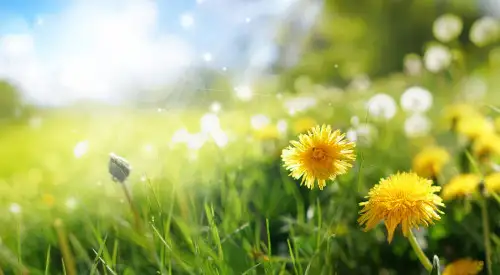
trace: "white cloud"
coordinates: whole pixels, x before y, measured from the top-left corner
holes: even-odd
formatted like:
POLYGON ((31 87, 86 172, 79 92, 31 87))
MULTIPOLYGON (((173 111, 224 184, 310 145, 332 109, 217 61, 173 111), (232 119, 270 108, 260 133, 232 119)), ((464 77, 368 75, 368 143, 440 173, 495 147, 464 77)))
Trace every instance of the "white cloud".
POLYGON ((61 13, 48 16, 39 16, 34 24, 28 28, 0 36, 0 78, 6 78, 18 84, 28 98, 39 103, 64 103, 77 99, 98 99, 112 101, 123 98, 124 94, 131 91, 156 87, 176 80, 190 64, 192 56, 191 47, 179 38, 168 34, 159 28, 159 14, 157 5, 152 1, 134 0, 90 1, 76 0, 61 13))

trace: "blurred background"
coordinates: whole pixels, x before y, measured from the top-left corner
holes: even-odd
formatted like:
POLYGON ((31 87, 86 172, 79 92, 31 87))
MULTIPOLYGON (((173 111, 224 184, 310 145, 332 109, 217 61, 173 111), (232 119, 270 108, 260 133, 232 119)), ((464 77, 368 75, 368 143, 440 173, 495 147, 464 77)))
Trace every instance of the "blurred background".
MULTIPOLYGON (((11 274, 45 274, 62 274, 62 248, 53 224, 56 219, 64 220, 78 275, 92 270, 114 274, 152 274, 157 272, 149 254, 137 248, 145 242, 131 233, 132 216, 120 186, 112 181, 107 170, 108 153, 114 152, 126 158, 133 167, 128 183, 144 219, 175 245, 173 253, 184 257, 188 267, 177 262, 168 264, 175 274, 189 274, 189 265, 204 270, 225 270, 226 274, 261 274, 280 271, 301 274, 309 267, 311 274, 421 274, 419 264, 401 235, 388 245, 382 227, 365 234, 356 223, 359 202, 379 179, 398 170, 410 170, 413 155, 426 145, 437 144, 453 148, 455 140, 448 136, 442 109, 453 103, 468 103, 484 111, 492 122, 497 118, 493 107, 499 103, 500 43, 500 0, 356 0, 138 0, 68 1, 50 0, 28 1, 2 0, 0 6, 0 273, 11 274), (300 133, 321 122, 335 126, 358 143, 358 161, 352 172, 331 184, 324 192, 304 190, 281 167, 280 152, 300 133), (193 239, 207 235, 207 215, 216 225, 222 238, 236 238, 224 244, 225 261, 214 266, 196 260, 197 255, 211 255, 208 248, 191 249, 193 239), (407 97, 401 97, 412 86, 426 91, 407 97), (272 257, 269 266, 259 265, 260 253, 272 257), (319 243, 319 232, 331 236, 319 243), (177 224, 171 233, 170 218, 177 224)), ((444 263, 466 256, 484 260, 478 209, 468 202, 460 202, 456 209, 419 237, 429 255, 438 254, 444 263)), ((165 267, 173 257, 152 232, 165 267)), ((497 203, 491 207, 492 234, 500 232, 497 203)), ((207 237, 206 248, 215 241, 207 237)))

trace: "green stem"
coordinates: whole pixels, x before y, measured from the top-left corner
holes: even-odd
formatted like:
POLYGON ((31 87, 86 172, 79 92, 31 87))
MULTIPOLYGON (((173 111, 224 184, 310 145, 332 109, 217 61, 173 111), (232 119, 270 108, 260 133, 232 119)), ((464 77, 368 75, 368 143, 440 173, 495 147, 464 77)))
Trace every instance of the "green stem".
POLYGON ((432 269, 432 264, 425 254, 424 253, 417 241, 411 229, 409 231, 409 236, 407 236, 408 239, 411 245, 419 260, 422 264, 426 270, 430 272, 432 269))
POLYGON ((485 247, 486 259, 487 274, 490 275, 492 274, 491 257, 491 252, 490 233, 488 216, 487 202, 485 198, 482 198, 480 203, 481 203, 482 220, 484 243, 485 247))

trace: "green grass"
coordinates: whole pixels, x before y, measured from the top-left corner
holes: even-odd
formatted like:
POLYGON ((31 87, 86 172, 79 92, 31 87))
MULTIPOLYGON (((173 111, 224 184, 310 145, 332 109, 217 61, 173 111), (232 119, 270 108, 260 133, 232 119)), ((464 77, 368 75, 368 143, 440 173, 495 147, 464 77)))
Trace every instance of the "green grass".
MULTIPOLYGON (((379 179, 397 171, 410 169, 413 154, 432 140, 448 148, 454 154, 461 149, 439 123, 441 107, 452 101, 445 89, 437 90, 433 109, 429 114, 436 122, 431 137, 409 139, 404 136, 402 125, 406 116, 402 111, 389 123, 376 122, 367 116, 363 103, 375 92, 401 86, 401 79, 391 78, 375 84, 372 92, 337 95, 320 94, 314 96, 321 99, 318 106, 291 118, 281 106, 284 99, 268 97, 261 101, 224 107, 220 115, 221 127, 229 134, 230 142, 222 149, 209 140, 200 150, 192 151, 182 145, 172 146, 170 140, 174 132, 183 127, 193 132, 200 131, 199 118, 207 112, 198 108, 160 112, 129 109, 55 110, 39 112, 43 124, 38 128, 31 127, 27 121, 3 124, 0 129, 0 270, 5 274, 108 274, 379 274, 380 270, 418 275, 422 268, 406 240, 397 232, 392 244, 387 244, 384 226, 380 226, 369 232, 363 232, 356 221, 359 209, 358 204, 379 179), (297 134, 292 131, 294 121, 306 115, 345 131, 349 128, 349 119, 355 115, 375 126, 379 133, 371 145, 358 144, 356 164, 349 173, 328 184, 324 191, 308 190, 290 177, 281 164, 280 153, 297 134), (121 185, 112 181, 107 169, 109 152, 114 152, 126 158, 132 164, 132 173, 126 183, 139 214, 139 227, 121 185), (288 132, 272 140, 260 140, 252 136, 250 117, 256 114, 266 114, 274 121, 284 119, 289 123, 288 132), (88 140, 88 151, 80 158, 75 158, 73 151, 76 143, 88 140), (20 204, 22 211, 18 214, 8 211, 12 203, 20 204), (74 208, 68 206, 68 198, 77 202, 74 208), (46 200, 47 195, 54 197, 53 205, 46 200)), ((437 254, 446 262, 461 256, 483 259, 484 251, 478 208, 469 210, 458 203, 447 206, 443 220, 429 229, 427 257, 437 254)), ((446 180, 457 171, 453 163, 443 176, 446 180)), ((490 204, 490 218, 498 217, 500 211, 490 204)), ((495 240, 498 222, 491 220, 493 231, 491 238, 495 240)), ((493 254, 498 255, 499 249, 494 241, 493 254)))

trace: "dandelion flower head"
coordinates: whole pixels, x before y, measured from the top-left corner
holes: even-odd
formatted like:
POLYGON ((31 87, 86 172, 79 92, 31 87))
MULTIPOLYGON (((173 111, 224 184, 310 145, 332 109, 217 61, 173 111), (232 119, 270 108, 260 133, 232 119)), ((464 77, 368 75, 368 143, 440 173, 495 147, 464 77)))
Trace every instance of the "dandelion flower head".
POLYGON ((438 147, 428 147, 420 152, 414 157, 413 162, 413 170, 420 176, 426 178, 432 178, 439 174, 446 163, 450 160, 450 156, 448 152, 444 148, 438 147))
POLYGON ((490 174, 485 178, 485 182, 486 188, 488 192, 499 192, 500 190, 500 174, 499 172, 495 172, 495 173, 490 174))
POLYGON ((481 261, 476 261, 469 258, 463 258, 465 259, 460 259, 449 264, 445 267, 442 274, 445 275, 474 275, 478 274, 482 271, 484 263, 481 261))
POLYGON ((319 189, 322 190, 326 184, 326 180, 333 180, 339 175, 345 174, 352 165, 356 157, 354 151, 355 143, 350 141, 345 138, 345 134, 343 134, 338 130, 333 131, 331 126, 321 125, 323 126, 316 126, 306 133, 299 135, 299 141, 291 141, 291 146, 283 150, 282 157, 285 166, 287 170, 291 171, 290 175, 296 179, 302 178, 301 185, 305 184, 308 188, 313 189, 317 179, 319 189))
POLYGON ((481 159, 487 158, 492 155, 499 155, 500 153, 500 136, 497 134, 490 132, 487 133, 478 137, 476 141, 474 142, 473 151, 475 155, 481 159))
POLYGON ((395 174, 383 179, 370 190, 367 197, 368 201, 360 203, 362 207, 358 221, 360 225, 365 225, 365 231, 372 229, 382 220, 385 224, 388 234, 388 243, 392 241, 396 227, 401 223, 403 235, 408 236, 412 228, 417 228, 421 225, 427 226, 437 220, 439 220, 442 213, 438 207, 445 207, 441 198, 435 193, 440 191, 441 187, 432 185, 432 181, 424 178, 419 177, 415 172, 404 172, 395 174))
POLYGON ((447 123, 452 126, 452 130, 460 120, 467 117, 476 116, 480 116, 479 112, 472 106, 468 104, 462 103, 457 103, 459 104, 454 104, 449 106, 445 108, 444 113, 444 117, 447 123))
POLYGON ((461 119, 457 124, 457 132, 458 132, 466 137, 471 140, 474 140, 480 136, 484 134, 494 133, 494 128, 493 124, 484 117, 480 116, 471 116, 466 118, 461 119))
POLYGON ((473 194, 477 188, 479 184, 480 180, 480 176, 473 174, 462 174, 456 176, 450 180, 451 181, 444 186, 442 192, 442 196, 444 200, 449 200, 461 197, 465 197, 473 194))
POLYGON ((451 41, 459 36, 463 29, 463 24, 461 18, 453 14, 444 14, 435 20, 433 26, 433 32, 435 37, 440 41, 446 43, 451 41))

